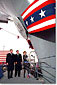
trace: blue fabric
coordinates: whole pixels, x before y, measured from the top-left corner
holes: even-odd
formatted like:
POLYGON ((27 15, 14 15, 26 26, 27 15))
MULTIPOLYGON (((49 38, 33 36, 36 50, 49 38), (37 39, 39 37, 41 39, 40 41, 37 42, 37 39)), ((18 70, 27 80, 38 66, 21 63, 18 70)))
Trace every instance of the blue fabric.
POLYGON ((0 80, 3 76, 2 65, 1 67, 0 65, 0 80))
POLYGON ((24 63, 30 63, 28 61, 24 61, 24 63))

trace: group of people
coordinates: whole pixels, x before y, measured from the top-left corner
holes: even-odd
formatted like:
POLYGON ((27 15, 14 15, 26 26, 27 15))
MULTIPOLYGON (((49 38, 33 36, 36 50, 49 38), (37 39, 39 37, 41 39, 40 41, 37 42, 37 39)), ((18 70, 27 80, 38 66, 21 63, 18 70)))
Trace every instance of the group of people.
POLYGON ((15 70, 15 76, 14 74, 15 78, 18 74, 18 77, 20 77, 22 68, 22 62, 23 62, 24 70, 24 79, 25 77, 26 69, 29 75, 29 67, 30 65, 28 61, 27 62, 28 55, 27 57, 27 52, 25 50, 23 53, 23 61, 22 60, 22 56, 19 52, 19 50, 16 50, 16 54, 13 53, 13 49, 10 49, 10 53, 8 53, 6 59, 7 69, 8 75, 8 79, 13 78, 13 70, 15 70), (28 63, 28 64, 27 65, 27 63, 28 63))

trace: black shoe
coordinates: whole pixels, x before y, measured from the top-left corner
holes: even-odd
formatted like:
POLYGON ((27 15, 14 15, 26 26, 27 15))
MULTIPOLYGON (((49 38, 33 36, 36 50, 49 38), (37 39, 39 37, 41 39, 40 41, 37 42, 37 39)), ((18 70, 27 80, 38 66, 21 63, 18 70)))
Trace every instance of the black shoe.
POLYGON ((12 78, 14 77, 9 77, 12 78))
POLYGON ((16 74, 15 77, 17 76, 16 74))
POLYGON ((37 77, 36 80, 39 80, 37 77))
POLYGON ((10 77, 7 78, 10 79, 10 77))
POLYGON ((19 75, 18 77, 20 77, 19 75))

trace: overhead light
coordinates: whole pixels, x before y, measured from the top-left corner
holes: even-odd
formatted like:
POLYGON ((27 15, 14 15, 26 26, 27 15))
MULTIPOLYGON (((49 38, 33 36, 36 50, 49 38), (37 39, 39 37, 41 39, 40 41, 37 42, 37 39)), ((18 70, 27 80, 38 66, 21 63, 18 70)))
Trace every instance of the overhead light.
POLYGON ((27 1, 31 4, 34 0, 29 0, 27 1))

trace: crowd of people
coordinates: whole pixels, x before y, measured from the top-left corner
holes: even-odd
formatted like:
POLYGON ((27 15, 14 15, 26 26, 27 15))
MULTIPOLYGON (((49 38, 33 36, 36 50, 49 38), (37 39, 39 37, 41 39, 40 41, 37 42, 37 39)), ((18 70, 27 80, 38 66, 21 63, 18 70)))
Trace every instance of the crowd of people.
POLYGON ((14 75, 16 78, 17 74, 19 78, 21 76, 22 64, 23 63, 24 68, 23 66, 24 70, 24 79, 25 77, 26 69, 28 73, 28 77, 29 75, 29 69, 28 69, 30 66, 30 65, 27 59, 28 58, 27 53, 25 50, 23 53, 23 62, 22 60, 22 56, 19 52, 19 50, 16 50, 16 54, 13 53, 13 49, 10 49, 10 53, 7 54, 6 61, 7 67, 8 79, 13 78, 13 70, 15 70, 15 75, 14 75))

